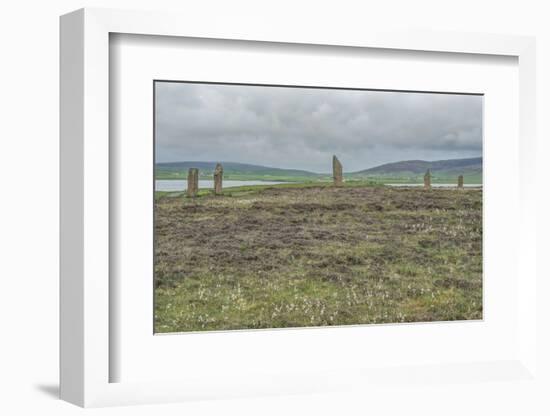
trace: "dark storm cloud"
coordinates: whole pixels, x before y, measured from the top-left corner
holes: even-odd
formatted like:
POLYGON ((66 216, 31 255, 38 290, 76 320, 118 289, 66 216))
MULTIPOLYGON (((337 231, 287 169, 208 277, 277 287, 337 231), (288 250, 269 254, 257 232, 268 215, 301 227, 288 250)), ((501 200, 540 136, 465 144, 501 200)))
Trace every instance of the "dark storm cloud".
POLYGON ((177 161, 230 161, 279 167, 304 169, 327 173, 331 168, 331 157, 334 153, 343 161, 345 171, 354 171, 393 161, 412 159, 430 160, 480 156, 482 151, 482 96, 364 91, 172 83, 156 83, 156 162, 177 161))

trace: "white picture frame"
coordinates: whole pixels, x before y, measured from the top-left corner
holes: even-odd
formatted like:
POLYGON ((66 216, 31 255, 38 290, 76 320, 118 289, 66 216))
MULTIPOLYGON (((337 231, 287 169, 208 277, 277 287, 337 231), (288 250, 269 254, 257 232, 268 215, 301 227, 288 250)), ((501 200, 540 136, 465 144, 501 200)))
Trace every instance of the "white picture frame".
POLYGON ((478 384, 487 372, 520 382, 537 376, 536 347, 536 228, 534 188, 528 169, 535 165, 535 43, 533 38, 503 35, 363 31, 359 34, 295 32, 264 23, 247 28, 236 28, 222 19, 206 26, 190 17, 170 14, 99 9, 83 9, 61 17, 61 308, 60 371, 62 399, 84 407, 191 400, 195 399, 331 391, 408 379, 409 370, 385 368, 352 371, 348 368, 334 369, 321 378, 317 372, 294 374, 288 371, 244 380, 231 373, 221 373, 216 380, 193 377, 176 381, 111 382, 110 366, 119 358, 110 347, 110 309, 114 308, 109 277, 113 266, 109 251, 112 220, 109 201, 110 173, 114 169, 109 154, 109 100, 110 90, 109 67, 109 36, 114 33, 283 43, 287 44, 330 45, 338 47, 375 48, 461 54, 503 55, 517 58, 519 69, 519 189, 517 193, 518 217, 513 219, 518 227, 517 270, 521 272, 517 295, 517 353, 504 360, 456 364, 451 362, 418 367, 419 379, 430 379, 436 371, 451 380, 458 379, 478 384))

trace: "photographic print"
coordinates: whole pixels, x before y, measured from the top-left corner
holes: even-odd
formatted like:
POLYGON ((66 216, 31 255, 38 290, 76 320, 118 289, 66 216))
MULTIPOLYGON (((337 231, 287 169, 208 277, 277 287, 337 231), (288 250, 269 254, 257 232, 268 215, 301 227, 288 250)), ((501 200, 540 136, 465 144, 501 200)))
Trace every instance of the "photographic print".
POLYGON ((154 81, 154 293, 156 333, 309 327, 482 319, 482 201, 483 95, 312 87, 154 81))

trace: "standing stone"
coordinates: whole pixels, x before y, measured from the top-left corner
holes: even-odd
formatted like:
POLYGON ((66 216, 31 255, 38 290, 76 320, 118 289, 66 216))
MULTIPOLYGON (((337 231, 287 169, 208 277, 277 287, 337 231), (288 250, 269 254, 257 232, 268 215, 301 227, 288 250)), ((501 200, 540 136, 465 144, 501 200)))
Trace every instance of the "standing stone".
POLYGON ((428 190, 431 189, 431 174, 430 169, 427 169, 426 173, 424 176, 424 189, 428 190))
POLYGON ((334 154, 332 163, 333 165, 333 177, 334 185, 337 186, 342 186, 343 184, 343 170, 342 165, 335 155, 334 154))
POLYGON ((459 189, 463 189, 464 187, 464 180, 463 175, 459 175, 458 178, 458 187, 459 189))
POLYGON ((187 197, 195 197, 197 194, 199 188, 198 184, 198 180, 199 172, 198 168, 190 168, 188 172, 187 185, 187 197))
POLYGON ((219 162, 216 166, 214 173, 214 192, 217 196, 218 195, 222 193, 223 170, 222 166, 219 162))

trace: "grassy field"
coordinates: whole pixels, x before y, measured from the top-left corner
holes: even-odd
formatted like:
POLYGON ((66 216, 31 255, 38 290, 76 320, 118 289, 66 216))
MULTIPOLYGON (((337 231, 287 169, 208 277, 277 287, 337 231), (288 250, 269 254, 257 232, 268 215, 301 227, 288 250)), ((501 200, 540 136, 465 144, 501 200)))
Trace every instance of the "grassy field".
MULTIPOLYGON (((391 174, 380 175, 372 174, 368 176, 362 177, 358 175, 352 177, 349 179, 367 179, 374 182, 384 184, 422 184, 423 182, 424 173, 420 174, 401 175, 391 174)), ((458 175, 443 173, 432 173, 431 183, 436 184, 456 184, 458 179, 458 175)), ((465 184, 469 184, 478 185, 483 183, 483 179, 481 173, 469 173, 462 176, 465 184)))
MULTIPOLYGON (((262 175, 242 173, 224 173, 224 180, 240 180, 244 181, 251 180, 276 181, 299 183, 316 183, 322 185, 327 181, 331 181, 332 177, 328 174, 311 177, 288 175, 266 174, 262 175)), ((420 174, 381 174, 359 175, 344 174, 345 181, 369 181, 374 183, 387 184, 419 184, 423 183, 424 173, 420 174)), ((156 179, 167 180, 187 180, 187 173, 182 171, 166 172, 162 171, 156 173, 156 179)), ((432 183, 437 184, 456 184, 458 175, 436 173, 432 175, 432 183)), ((464 184, 482 184, 482 175, 479 173, 470 173, 464 175, 464 184)), ((212 180, 212 174, 208 172, 199 171, 199 179, 212 180)))
POLYGON ((398 189, 361 182, 351 182, 339 189, 325 184, 262 186, 231 188, 219 197, 204 189, 196 199, 188 199, 177 193, 156 193, 155 317, 155 332, 168 332, 406 322, 477 319, 482 319, 482 193, 481 189, 398 189))
MULTIPOLYGON (((273 173, 267 174, 239 173, 224 173, 223 178, 226 180, 234 180, 245 181, 249 180, 256 181, 265 181, 298 182, 304 182, 313 181, 317 182, 322 181, 331 180, 330 175, 322 175, 311 177, 292 175, 285 175, 273 173)), ((155 173, 155 179, 166 180, 186 180, 188 175, 188 171, 177 171, 171 172, 161 171, 155 173)), ((213 177, 211 172, 207 171, 199 171, 199 179, 212 180, 213 177)))
MULTIPOLYGON (((456 184, 458 175, 464 175, 464 184, 482 184, 482 158, 476 158, 472 159, 454 159, 430 162, 417 160, 391 163, 356 172, 345 171, 344 176, 346 181, 360 181, 367 180, 371 182, 405 184, 423 183, 423 178, 427 169, 431 167, 432 183, 456 184)), ((324 182, 332 180, 332 173, 316 173, 303 170, 278 168, 230 162, 223 162, 224 170, 223 178, 227 180, 255 180, 293 182, 324 182)), ((155 174, 156 179, 173 180, 186 180, 189 167, 199 168, 199 179, 211 179, 216 165, 216 162, 188 162, 160 163, 156 165, 155 174)))

